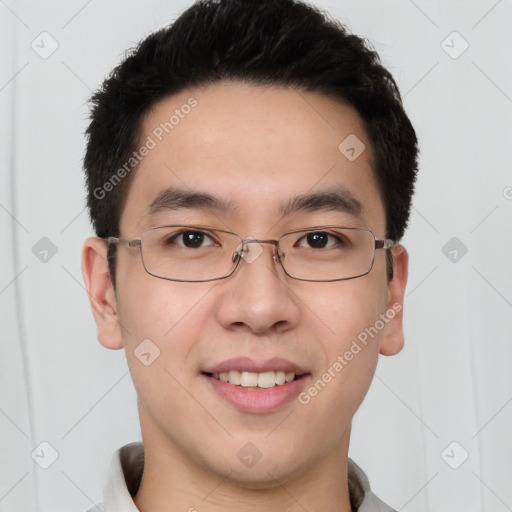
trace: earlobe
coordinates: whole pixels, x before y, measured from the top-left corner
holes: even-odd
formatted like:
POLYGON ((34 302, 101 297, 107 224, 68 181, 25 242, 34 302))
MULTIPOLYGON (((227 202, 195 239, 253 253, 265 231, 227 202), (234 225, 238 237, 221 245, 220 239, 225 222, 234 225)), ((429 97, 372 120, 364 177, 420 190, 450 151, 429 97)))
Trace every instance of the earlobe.
POLYGON ((84 242, 82 253, 82 272, 92 311, 97 327, 97 336, 101 344, 107 348, 115 350, 123 348, 123 343, 120 326, 117 314, 117 303, 107 264, 107 245, 101 238, 91 237, 84 242))
POLYGON ((408 253, 405 247, 401 245, 398 245, 393 248, 394 262, 394 269, 393 278, 388 285, 388 302, 386 306, 386 316, 388 319, 381 342, 380 353, 384 355, 394 355, 398 353, 402 350, 404 344, 403 325, 403 309, 404 297, 408 274, 408 253))

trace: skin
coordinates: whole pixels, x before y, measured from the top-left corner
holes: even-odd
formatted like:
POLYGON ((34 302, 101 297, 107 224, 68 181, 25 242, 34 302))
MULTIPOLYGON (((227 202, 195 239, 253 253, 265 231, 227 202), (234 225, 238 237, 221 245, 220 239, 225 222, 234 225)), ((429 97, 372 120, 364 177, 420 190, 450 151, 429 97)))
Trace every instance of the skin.
MULTIPOLYGON (((367 392, 380 354, 393 356, 404 347, 401 310, 307 406, 293 400, 275 412, 264 414, 240 413, 207 386, 200 374, 203 368, 235 356, 287 358, 307 368, 314 383, 350 346, 359 333, 371 325, 394 304, 402 304, 407 280, 408 254, 403 245, 394 246, 394 279, 386 281, 385 250, 377 250, 372 272, 357 279, 334 282, 306 282, 290 279, 272 259, 272 246, 263 244, 263 253, 252 263, 243 262, 229 279, 200 283, 181 283, 151 277, 143 268, 139 249, 119 247, 116 294, 110 281, 106 260, 106 243, 93 237, 84 243, 82 269, 100 341, 107 349, 124 349, 138 396, 138 404, 146 461, 142 483, 134 502, 142 512, 196 509, 203 512, 240 510, 274 512, 307 510, 350 511, 347 480, 347 460, 352 418, 367 392), (162 352, 150 366, 144 366, 133 354, 140 341, 150 338, 162 352), (241 463, 236 452, 249 441, 263 454, 259 462, 250 468, 241 463)), ((137 238, 147 227, 169 223, 199 223, 230 229, 245 238, 275 239, 288 230, 323 224, 369 227, 379 239, 386 235, 385 209, 373 175, 371 148, 358 113, 351 107, 323 95, 279 87, 267 87, 231 82, 188 90, 157 103, 144 119, 141 128, 141 141, 193 96, 199 104, 141 162, 133 177, 119 226, 122 237, 137 238), (298 194, 341 186, 349 189, 365 208, 360 220, 336 211, 302 212, 281 219, 277 206, 298 194), (184 210, 148 215, 148 207, 157 194, 170 185, 203 191, 234 202, 238 209, 230 217, 208 211, 184 210), (366 146, 366 150, 352 163, 337 148, 349 134, 355 134, 366 146)))

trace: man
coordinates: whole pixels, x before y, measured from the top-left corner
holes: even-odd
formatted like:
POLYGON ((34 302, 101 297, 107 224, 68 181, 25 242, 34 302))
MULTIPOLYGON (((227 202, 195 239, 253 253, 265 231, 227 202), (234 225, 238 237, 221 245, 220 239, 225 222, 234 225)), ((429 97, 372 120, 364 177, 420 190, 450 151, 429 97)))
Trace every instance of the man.
POLYGON ((138 397, 142 442, 125 445, 114 454, 102 504, 106 512, 217 511, 392 511, 372 493, 365 474, 348 455, 352 419, 367 392, 380 354, 393 356, 403 348, 402 314, 408 264, 407 250, 398 243, 406 228, 416 176, 418 148, 415 132, 403 109, 396 83, 364 41, 306 4, 289 0, 197 2, 169 27, 152 34, 117 67, 94 96, 85 159, 89 211, 97 235, 84 243, 82 269, 101 343, 110 350, 124 348, 138 397))

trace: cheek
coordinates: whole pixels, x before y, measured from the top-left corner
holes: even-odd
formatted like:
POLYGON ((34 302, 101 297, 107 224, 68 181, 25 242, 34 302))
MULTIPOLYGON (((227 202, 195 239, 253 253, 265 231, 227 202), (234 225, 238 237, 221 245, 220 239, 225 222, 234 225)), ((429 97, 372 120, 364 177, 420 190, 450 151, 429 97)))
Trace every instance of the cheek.
MULTIPOLYGON (((148 275, 148 278, 124 280, 124 284, 119 290, 118 312, 119 320, 123 327, 123 337, 127 361, 137 394, 142 402, 147 405, 146 410, 154 412, 160 410, 162 402, 166 404, 166 410, 161 419, 163 428, 170 417, 187 417, 194 412, 194 404, 184 390, 188 388, 193 377, 190 372, 194 351, 194 342, 199 338, 204 322, 204 312, 202 308, 202 299, 208 292, 204 285, 209 283, 202 283, 202 288, 186 283, 178 283, 159 279, 148 275)), ((158 421, 157 414, 152 420, 158 421)))
POLYGON ((369 388, 377 362, 380 346, 380 340, 386 325, 380 318, 385 312, 387 293, 385 283, 381 284, 382 279, 368 276, 362 278, 336 283, 329 283, 321 293, 315 294, 308 304, 309 309, 313 312, 311 318, 315 318, 317 328, 328 335, 316 337, 316 341, 321 347, 321 352, 325 355, 322 359, 322 366, 318 367, 313 384, 307 391, 303 402, 316 400, 316 395, 323 397, 317 401, 317 407, 330 409, 324 417, 334 425, 343 419, 340 415, 346 416, 349 411, 355 412, 369 388))
POLYGON ((186 386, 185 379, 189 378, 190 361, 194 350, 194 342, 199 338, 206 320, 205 299, 213 283, 182 283, 163 280, 149 275, 142 269, 142 274, 135 269, 128 274, 123 274, 124 269, 119 269, 118 306, 118 314, 128 363, 136 387, 141 396, 151 397, 160 393, 155 393, 155 387, 179 392, 179 386, 173 377, 186 386))
POLYGON ((180 330, 185 325, 190 329, 200 321, 202 300, 208 293, 214 284, 210 283, 183 283, 157 278, 148 274, 144 269, 139 256, 124 260, 124 265, 119 265, 117 277, 118 287, 117 293, 118 317, 123 326, 123 338, 135 344, 145 338, 153 339, 157 343, 165 345, 180 336, 180 330))
MULTIPOLYGON (((317 322, 329 335, 325 340, 325 352, 331 355, 343 352, 351 346, 351 341, 355 339, 368 328, 374 325, 386 308, 387 298, 387 290, 385 277, 381 278, 382 272, 376 272, 356 279, 322 284, 317 293, 309 294, 309 300, 304 300, 317 322)), ((306 297, 305 293, 300 295, 306 297)))

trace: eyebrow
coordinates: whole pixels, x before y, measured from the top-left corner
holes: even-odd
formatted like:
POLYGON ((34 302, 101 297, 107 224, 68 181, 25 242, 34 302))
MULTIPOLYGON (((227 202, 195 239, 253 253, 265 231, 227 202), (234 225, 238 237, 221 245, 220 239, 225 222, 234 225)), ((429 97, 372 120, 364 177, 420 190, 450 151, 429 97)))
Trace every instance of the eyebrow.
MULTIPOLYGON (((364 210, 363 205, 348 189, 342 188, 332 189, 303 194, 295 197, 280 206, 280 215, 284 217, 300 211, 336 211, 348 214, 355 217, 360 217, 364 210)), ((195 191, 190 191, 174 187, 168 187, 159 193, 150 205, 149 210, 150 215, 169 210, 191 209, 204 210, 210 210, 229 215, 235 213, 238 208, 232 201, 227 201, 205 192, 195 191)))
POLYGON ((235 204, 230 201, 225 201, 208 193, 196 191, 190 191, 174 187, 168 187, 160 192, 152 202, 149 207, 149 214, 155 214, 163 211, 185 209, 194 209, 211 210, 225 214, 233 214, 237 208, 235 204))
POLYGON ((299 211, 336 211, 348 214, 355 217, 360 217, 364 210, 363 205, 350 191, 344 188, 337 188, 339 189, 321 191, 303 194, 291 199, 289 202, 281 206, 280 213, 283 217, 299 211))

